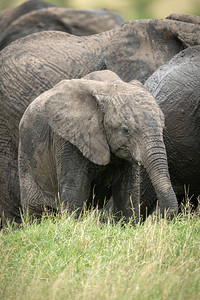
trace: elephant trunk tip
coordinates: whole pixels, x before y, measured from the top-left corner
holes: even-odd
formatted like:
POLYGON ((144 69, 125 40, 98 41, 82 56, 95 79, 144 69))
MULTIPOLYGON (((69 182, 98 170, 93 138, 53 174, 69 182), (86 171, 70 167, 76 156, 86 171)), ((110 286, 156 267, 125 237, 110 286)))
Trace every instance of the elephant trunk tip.
POLYGON ((175 218, 177 216, 178 212, 178 202, 176 197, 175 194, 174 195, 173 199, 171 199, 170 203, 167 204, 169 205, 165 205, 163 202, 160 208, 160 213, 162 218, 167 218, 165 219, 171 220, 175 218))
POLYGON ((178 205, 177 208, 169 208, 164 210, 163 217, 168 220, 172 220, 177 216, 178 210, 178 205))

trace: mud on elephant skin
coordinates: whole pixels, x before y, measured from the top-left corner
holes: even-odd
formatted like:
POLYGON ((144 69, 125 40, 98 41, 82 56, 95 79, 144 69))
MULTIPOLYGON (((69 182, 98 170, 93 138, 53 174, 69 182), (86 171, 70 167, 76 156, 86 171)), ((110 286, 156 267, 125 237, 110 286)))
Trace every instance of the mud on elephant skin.
POLYGON ((71 211, 75 210, 80 212, 86 199, 91 204, 90 194, 93 189, 100 182, 111 186, 115 213, 121 213, 126 219, 135 216, 135 222, 139 221, 140 184, 139 167, 140 162, 146 168, 158 197, 162 214, 168 210, 175 215, 177 208, 177 201, 170 182, 168 170, 166 153, 162 135, 164 124, 163 115, 155 100, 142 84, 136 80, 129 83, 123 82, 117 75, 110 71, 102 71, 91 75, 94 80, 95 76, 99 81, 84 79, 63 80, 53 88, 45 92, 33 101, 26 110, 20 122, 19 159, 19 172, 22 207, 29 210, 29 214, 41 215, 43 206, 56 208, 55 197, 59 194, 61 203, 71 211), (132 208, 130 198, 132 199, 132 208))
POLYGON ((185 197, 185 185, 188 192, 189 190, 189 198, 194 206, 198 205, 197 197, 200 195, 200 46, 195 46, 186 49, 178 54, 170 61, 158 69, 145 83, 146 88, 150 91, 157 101, 165 116, 166 132, 164 139, 168 155, 169 169, 173 186, 180 204, 185 197))
POLYGON ((60 81, 64 79, 80 78, 94 71, 105 69, 113 71, 123 80, 127 82, 133 79, 137 79, 143 82, 161 65, 162 65, 180 51, 186 47, 191 45, 200 44, 200 25, 194 19, 194 23, 184 22, 180 21, 183 16, 180 16, 179 21, 171 19, 141 20, 130 21, 118 28, 102 33, 95 35, 83 37, 79 37, 62 32, 50 31, 34 34, 18 40, 9 45, 0 52, 0 126, 1 130, 0 145, 0 188, 1 192, 0 199, 0 216, 3 210, 7 216, 15 217, 19 215, 19 211, 17 215, 17 205, 19 205, 19 187, 17 162, 18 136, 18 128, 20 120, 25 110, 30 103, 43 92, 51 88, 60 81))

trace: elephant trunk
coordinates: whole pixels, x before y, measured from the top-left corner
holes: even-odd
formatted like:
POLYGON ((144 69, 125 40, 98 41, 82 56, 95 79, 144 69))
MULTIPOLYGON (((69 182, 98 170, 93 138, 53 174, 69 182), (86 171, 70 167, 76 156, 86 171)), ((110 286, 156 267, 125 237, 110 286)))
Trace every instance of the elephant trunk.
POLYGON ((167 211, 167 215, 173 216, 177 214, 178 207, 178 203, 174 192, 171 183, 168 168, 166 151, 165 146, 163 141, 160 137, 159 140, 155 142, 155 136, 153 141, 148 141, 145 145, 145 150, 142 156, 142 162, 149 176, 156 193, 158 200, 160 211, 163 217, 167 211))

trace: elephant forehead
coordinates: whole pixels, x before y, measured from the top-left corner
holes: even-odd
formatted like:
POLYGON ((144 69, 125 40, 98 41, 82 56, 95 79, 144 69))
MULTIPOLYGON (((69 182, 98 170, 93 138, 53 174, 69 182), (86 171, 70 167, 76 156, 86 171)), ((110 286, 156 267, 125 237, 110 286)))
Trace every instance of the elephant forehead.
POLYGON ((147 102, 143 101, 143 102, 138 99, 134 99, 132 94, 128 95, 126 94, 122 95, 114 94, 113 99, 114 105, 110 104, 111 108, 111 113, 109 112, 107 116, 106 121, 110 122, 114 124, 118 127, 123 121, 128 125, 132 127, 136 128, 140 131, 142 128, 153 127, 164 127, 164 117, 162 112, 156 103, 154 104, 154 100, 151 104, 147 102), (126 99, 124 102, 124 97, 126 99), (112 115, 112 118, 109 117, 112 115))
POLYGON ((156 113, 159 113, 160 109, 155 99, 147 90, 140 87, 141 88, 126 90, 125 91, 125 88, 123 93, 119 92, 114 94, 113 97, 113 101, 116 107, 119 107, 120 110, 126 112, 126 113, 136 110, 134 109, 145 110, 152 110, 156 113))

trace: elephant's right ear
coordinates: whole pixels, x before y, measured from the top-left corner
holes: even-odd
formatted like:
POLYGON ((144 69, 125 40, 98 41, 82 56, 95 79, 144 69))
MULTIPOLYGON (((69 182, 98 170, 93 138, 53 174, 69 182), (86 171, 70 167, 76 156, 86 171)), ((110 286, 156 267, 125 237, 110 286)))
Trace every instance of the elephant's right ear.
POLYGON ((77 147, 82 153, 86 157, 95 164, 104 165, 108 164, 110 160, 110 150, 107 141, 103 125, 103 115, 95 98, 95 86, 99 85, 103 87, 104 83, 88 80, 76 79, 71 80, 63 80, 52 89, 49 92, 45 101, 45 109, 47 118, 50 126, 54 132, 77 147))

